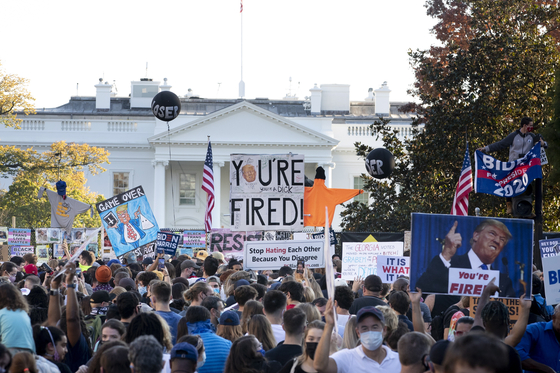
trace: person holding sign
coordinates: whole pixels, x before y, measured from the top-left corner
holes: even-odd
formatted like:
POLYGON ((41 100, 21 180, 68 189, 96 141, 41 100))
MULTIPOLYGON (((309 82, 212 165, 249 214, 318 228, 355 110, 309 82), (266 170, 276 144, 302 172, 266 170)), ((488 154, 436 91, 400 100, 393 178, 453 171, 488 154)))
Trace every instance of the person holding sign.
MULTIPOLYGON (((459 268, 481 270, 491 270, 495 260, 500 254, 512 236, 508 229, 502 222, 492 219, 487 219, 476 227, 470 242, 472 248, 465 254, 456 256, 457 249, 462 245, 462 237, 460 233, 456 233, 458 222, 456 221, 445 237, 443 245, 442 253, 432 259, 427 269, 418 280, 416 287, 423 289, 425 292, 448 293, 449 273, 449 268, 459 268)), ((511 279, 507 273, 500 272, 499 282, 500 296, 505 297, 516 297, 511 279)))

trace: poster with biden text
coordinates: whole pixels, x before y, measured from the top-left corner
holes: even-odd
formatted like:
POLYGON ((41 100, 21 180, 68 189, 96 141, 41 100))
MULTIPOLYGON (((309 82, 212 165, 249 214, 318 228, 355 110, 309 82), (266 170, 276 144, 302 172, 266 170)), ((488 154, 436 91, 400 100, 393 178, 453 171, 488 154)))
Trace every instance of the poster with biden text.
POLYGON ((118 257, 128 252, 141 247, 156 240, 159 229, 142 186, 137 187, 103 201, 95 204, 104 226, 107 235, 110 241, 115 254, 118 257))
POLYGON ((501 291, 495 295, 501 298, 518 298, 523 294, 530 299, 532 285, 533 221, 528 219, 510 219, 464 216, 413 213, 411 227, 412 235, 411 250, 410 289, 420 288, 423 293, 445 294, 461 296, 480 296, 492 278, 501 291))

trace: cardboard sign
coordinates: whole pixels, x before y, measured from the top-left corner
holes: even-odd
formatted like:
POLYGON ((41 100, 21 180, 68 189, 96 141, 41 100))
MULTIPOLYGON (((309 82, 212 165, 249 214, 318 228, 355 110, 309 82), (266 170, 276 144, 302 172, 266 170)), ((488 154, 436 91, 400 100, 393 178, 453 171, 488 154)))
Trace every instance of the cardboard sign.
POLYGON ((351 280, 359 276, 364 278, 373 274, 377 274, 377 259, 378 255, 387 256, 403 256, 403 242, 352 242, 354 243, 343 242, 342 261, 342 279, 351 280))
POLYGON ((36 250, 38 262, 42 262, 46 263, 49 259, 49 247, 46 245, 37 245, 36 248, 36 250))
POLYGON ((61 243, 62 241, 62 236, 61 229, 57 228, 47 228, 47 231, 48 243, 61 243))
POLYGON ((59 259, 61 259, 65 254, 62 244, 53 244, 53 254, 54 258, 59 259))
POLYGON ((377 257, 377 275, 381 278, 383 283, 392 283, 402 276, 406 276, 409 277, 410 265, 410 257, 398 256, 385 256, 381 255, 377 257))
POLYGON ((425 293, 477 296, 493 277, 496 277, 496 283, 500 288, 500 298, 518 298, 524 293, 528 299, 532 288, 532 278, 531 271, 533 250, 526 249, 533 246, 533 219, 508 219, 481 217, 412 213, 412 238, 410 281, 410 289, 419 288, 425 293), (450 257, 449 250, 445 245, 453 240, 460 240, 460 245, 450 257), (444 251, 448 260, 443 256, 444 251))
POLYGON ((541 257, 544 258, 555 256, 557 256, 560 252, 560 239, 556 238, 552 239, 542 240, 539 241, 539 245, 541 252, 541 257))
POLYGON ((48 228, 37 228, 35 232, 36 238, 36 244, 44 244, 49 243, 48 238, 48 228))
POLYGON ((10 254, 13 258, 13 256, 17 256, 21 257, 24 255, 29 253, 34 254, 35 250, 35 246, 10 246, 10 254))
POLYGON ((231 154, 230 171, 230 197, 231 231, 261 230, 291 231, 303 229, 303 203, 305 186, 304 163, 304 156, 291 154, 262 155, 231 154))
POLYGON ((31 230, 29 229, 10 228, 8 232, 8 243, 10 246, 13 245, 29 245, 31 240, 31 230))
POLYGON ((324 244, 324 240, 306 240, 304 241, 271 241, 245 242, 244 263, 243 261, 244 268, 256 270, 273 270, 278 269, 286 265, 296 270, 298 261, 304 261, 306 266, 310 268, 324 268, 325 264, 324 244))
POLYGON ((79 243, 84 241, 85 235, 85 229, 81 228, 77 228, 79 229, 74 228, 73 230, 72 228, 72 242, 79 243))
POLYGON ((10 250, 8 245, 1 245, 0 248, 0 262, 2 262, 9 261, 10 257, 10 250))
POLYGON ((113 248, 113 249, 118 258, 130 251, 155 241, 159 230, 158 226, 142 187, 139 186, 106 200, 96 204, 96 207, 113 248))
MULTIPOLYGON (((513 326, 519 318, 521 311, 521 307, 519 299, 490 298, 490 301, 498 301, 502 303, 508 307, 509 313, 510 322, 510 326, 513 326)), ((470 297, 470 301, 469 308, 470 314, 469 316, 474 318, 478 309, 478 304, 480 297, 470 297)))
POLYGON ((116 257, 122 262, 125 255, 131 253, 131 252, 135 254, 138 262, 141 262, 145 257, 155 258, 156 254, 156 242, 154 241, 133 250, 132 250, 116 257))
POLYGON ((543 270, 544 282, 547 304, 551 304, 551 305, 560 303, 560 256, 551 256, 542 258, 543 270))
POLYGON ((167 232, 158 232, 157 235, 156 246, 156 250, 163 250, 166 255, 175 256, 180 239, 180 236, 178 235, 167 232))
POLYGON ((243 232, 239 231, 233 232, 228 229, 212 229, 210 236, 209 254, 216 251, 223 253, 225 257, 232 257, 236 259, 241 259, 244 255, 244 245, 245 241, 258 241, 262 240, 262 232, 243 232))
POLYGON ((193 248, 198 247, 205 247, 206 245, 206 232, 204 231, 184 231, 183 234, 183 246, 185 247, 189 247, 193 248))

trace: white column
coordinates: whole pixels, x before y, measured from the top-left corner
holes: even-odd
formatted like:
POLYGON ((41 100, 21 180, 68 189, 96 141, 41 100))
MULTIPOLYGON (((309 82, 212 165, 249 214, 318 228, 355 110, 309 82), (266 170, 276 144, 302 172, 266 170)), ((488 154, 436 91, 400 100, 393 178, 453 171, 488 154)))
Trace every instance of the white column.
POLYGON ((214 189, 215 201, 214 208, 212 212, 212 228, 221 228, 221 169, 224 165, 224 162, 213 162, 214 180, 214 189))
POLYGON ((331 162, 327 163, 319 163, 318 166, 322 166, 325 171, 325 175, 326 179, 325 185, 329 188, 332 188, 332 171, 335 167, 336 164, 334 162, 331 162))
MULTIPOLYGON (((164 160, 153 160, 152 164, 155 170, 154 175, 154 205, 152 206, 153 212, 159 227, 161 228, 165 227, 165 217, 166 213, 165 209, 166 201, 166 169, 170 161, 164 160)), ((172 202, 174 205, 175 201, 172 202)))

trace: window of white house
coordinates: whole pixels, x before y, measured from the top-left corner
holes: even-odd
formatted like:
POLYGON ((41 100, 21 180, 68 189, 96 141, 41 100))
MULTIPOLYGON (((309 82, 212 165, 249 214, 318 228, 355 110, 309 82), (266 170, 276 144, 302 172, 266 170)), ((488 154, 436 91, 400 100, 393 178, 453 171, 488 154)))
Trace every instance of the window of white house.
POLYGON ((188 206, 194 206, 196 202, 196 173, 184 173, 180 175, 179 196, 179 205, 188 206))
POLYGON ((113 175, 113 195, 117 195, 129 190, 129 172, 114 172, 113 175))
MULTIPOLYGON (((352 200, 359 202, 366 204, 366 205, 369 204, 369 194, 368 192, 364 192, 364 193, 359 195, 353 198, 355 199, 352 200)), ((364 189, 364 180, 362 177, 358 176, 354 178, 354 189, 364 189)))

